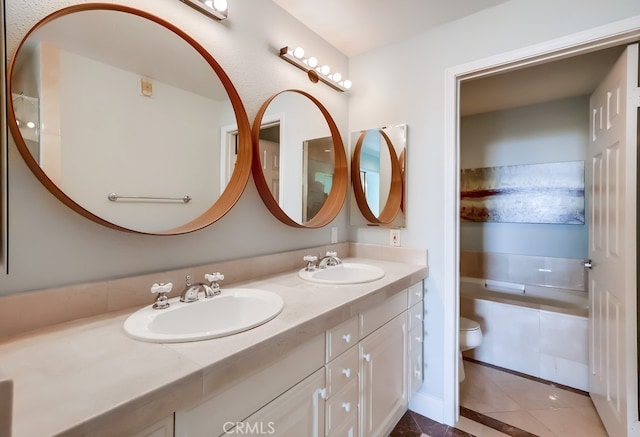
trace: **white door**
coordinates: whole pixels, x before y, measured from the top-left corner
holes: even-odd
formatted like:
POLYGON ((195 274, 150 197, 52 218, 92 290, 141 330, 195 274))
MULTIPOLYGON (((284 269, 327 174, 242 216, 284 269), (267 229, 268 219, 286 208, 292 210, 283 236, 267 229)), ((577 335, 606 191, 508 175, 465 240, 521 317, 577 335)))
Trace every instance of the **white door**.
POLYGON ((590 219, 589 244, 593 268, 589 273, 590 314, 590 394, 609 435, 618 437, 640 435, 638 423, 638 404, 636 312, 636 195, 638 77, 638 43, 629 46, 591 97, 590 147, 591 173, 590 219))
POLYGON ((279 168, 280 170, 280 143, 261 139, 259 141, 259 149, 263 173, 272 195, 280 204, 280 191, 279 187, 280 179, 279 168))

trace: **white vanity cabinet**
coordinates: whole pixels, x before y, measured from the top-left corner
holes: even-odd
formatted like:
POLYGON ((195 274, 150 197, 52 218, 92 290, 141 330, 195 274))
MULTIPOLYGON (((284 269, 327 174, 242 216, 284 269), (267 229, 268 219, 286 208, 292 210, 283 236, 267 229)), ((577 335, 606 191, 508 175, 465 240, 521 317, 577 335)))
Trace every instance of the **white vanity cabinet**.
POLYGON ((175 412, 175 433, 176 437, 234 435, 259 435, 331 437, 375 437, 387 435, 406 410, 409 399, 422 383, 422 281, 343 322, 290 352, 275 362, 248 375, 236 375, 237 382, 191 408, 175 412))

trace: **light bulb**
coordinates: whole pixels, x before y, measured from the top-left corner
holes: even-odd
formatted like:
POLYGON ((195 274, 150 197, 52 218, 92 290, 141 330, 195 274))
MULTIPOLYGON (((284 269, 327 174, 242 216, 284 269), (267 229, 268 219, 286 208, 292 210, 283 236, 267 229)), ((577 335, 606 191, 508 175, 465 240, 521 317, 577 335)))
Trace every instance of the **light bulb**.
POLYGON ((304 56, 304 50, 302 47, 298 47, 294 50, 293 55, 298 59, 302 59, 304 56))
POLYGON ((218 11, 222 12, 227 10, 228 6, 227 4, 227 0, 213 0, 213 8, 218 11))
POLYGON ((327 65, 323 65, 320 70, 322 74, 326 76, 327 75, 330 73, 330 67, 327 65))
POLYGON ((342 78, 341 74, 337 72, 333 74, 332 79, 336 82, 340 82, 340 81, 342 78))
POLYGON ((343 84, 344 88, 349 89, 351 88, 352 84, 352 82, 348 79, 343 82, 343 84))
POLYGON ((308 60, 308 65, 312 68, 313 68, 317 67, 318 63, 318 62, 317 58, 313 57, 310 57, 308 60))
POLYGON ((214 9, 214 7, 213 0, 205 0, 204 2, 205 6, 210 7, 208 8, 214 9))
POLYGON ((30 121, 28 122, 27 123, 27 127, 31 129, 35 128, 35 126, 36 126, 34 122, 30 121))

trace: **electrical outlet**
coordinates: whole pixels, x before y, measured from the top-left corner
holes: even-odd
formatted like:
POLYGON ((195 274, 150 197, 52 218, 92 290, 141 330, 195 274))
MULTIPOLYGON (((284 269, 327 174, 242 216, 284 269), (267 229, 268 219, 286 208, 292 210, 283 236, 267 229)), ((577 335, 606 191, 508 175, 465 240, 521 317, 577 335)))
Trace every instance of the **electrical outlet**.
POLYGON ((399 247, 401 245, 400 238, 400 230, 398 229, 391 229, 390 234, 390 245, 395 247, 399 247))
POLYGON ((331 230, 331 244, 334 244, 338 242, 338 228, 336 227, 332 227, 331 230))

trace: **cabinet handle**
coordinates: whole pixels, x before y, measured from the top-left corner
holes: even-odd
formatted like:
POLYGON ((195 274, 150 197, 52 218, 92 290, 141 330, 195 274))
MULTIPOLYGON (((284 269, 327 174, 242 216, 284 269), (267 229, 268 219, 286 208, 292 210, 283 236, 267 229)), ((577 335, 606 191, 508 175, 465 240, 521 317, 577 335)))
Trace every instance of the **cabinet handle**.
POLYGON ((415 339, 418 343, 422 343, 422 338, 420 336, 416 336, 415 339))
POLYGON ((368 354, 363 354, 363 359, 368 362, 372 361, 371 360, 371 356, 368 352, 368 354))
POLYGON ((418 371, 417 369, 413 372, 415 373, 415 377, 420 378, 421 373, 419 369, 418 371))
POLYGON ((416 313, 415 318, 420 321, 422 320, 422 315, 418 314, 417 315, 416 313))
POLYGON ((345 376, 346 378, 350 378, 351 374, 351 370, 348 368, 346 368, 342 370, 342 372, 345 376))
POLYGON ((343 401, 342 406, 348 414, 350 411, 350 403, 348 402, 344 402, 343 401))
POLYGON ((349 343, 351 339, 351 334, 346 334, 342 336, 343 340, 347 343, 349 343))
POLYGON ((322 399, 327 399, 327 390, 326 388, 322 388, 318 390, 319 394, 322 399))

